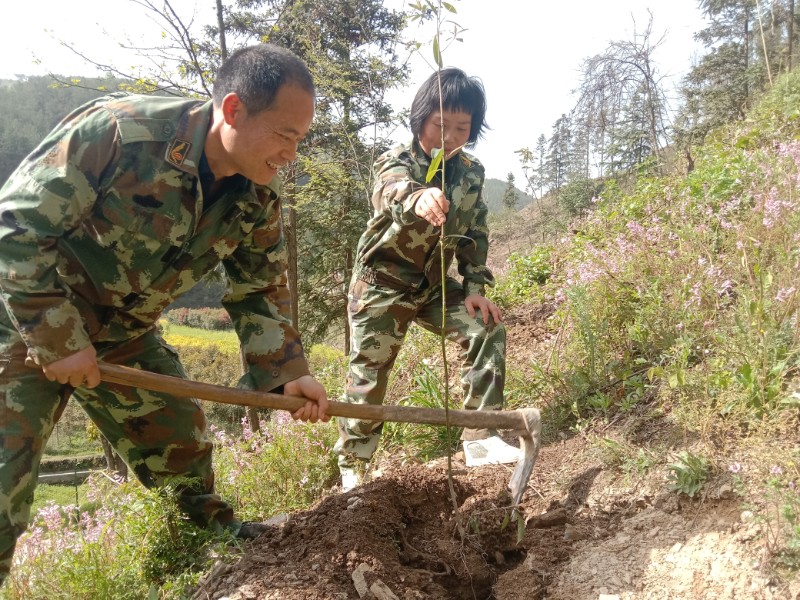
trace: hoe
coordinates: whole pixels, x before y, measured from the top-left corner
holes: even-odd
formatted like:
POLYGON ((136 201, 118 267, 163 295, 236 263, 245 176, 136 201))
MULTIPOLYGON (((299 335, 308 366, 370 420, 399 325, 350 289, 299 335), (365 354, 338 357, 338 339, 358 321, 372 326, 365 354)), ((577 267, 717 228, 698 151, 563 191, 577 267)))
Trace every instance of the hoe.
MULTIPOLYGON (((541 421, 539 411, 534 408, 506 411, 449 410, 402 406, 381 406, 330 401, 327 413, 334 416, 376 421, 385 421, 437 425, 450 425, 458 427, 502 429, 515 431, 520 439, 521 455, 516 465, 509 484, 514 506, 519 505, 526 488, 540 448, 541 421)), ((198 382, 107 363, 99 363, 101 378, 106 382, 172 394, 181 397, 190 397, 221 403, 293 412, 305 405, 306 399, 277 394, 243 390, 198 382)))

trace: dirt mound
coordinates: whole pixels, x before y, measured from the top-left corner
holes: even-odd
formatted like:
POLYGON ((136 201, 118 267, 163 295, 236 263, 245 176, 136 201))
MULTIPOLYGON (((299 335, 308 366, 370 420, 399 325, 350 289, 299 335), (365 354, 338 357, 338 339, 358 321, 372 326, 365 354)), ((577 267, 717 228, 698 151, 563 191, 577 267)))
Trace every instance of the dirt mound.
POLYGON ((233 566, 220 565, 205 577, 192 598, 312 600, 370 598, 419 600, 530 599, 746 598, 761 599, 794 598, 797 591, 775 587, 761 571, 760 526, 743 518, 738 499, 724 486, 695 501, 640 484, 630 489, 597 464, 574 458, 586 456, 583 438, 574 438, 543 448, 522 507, 523 528, 508 520, 510 467, 493 466, 467 470, 458 458, 453 459, 453 484, 458 510, 454 510, 445 460, 426 465, 385 465, 379 478, 345 494, 332 494, 250 543, 245 556, 233 566))

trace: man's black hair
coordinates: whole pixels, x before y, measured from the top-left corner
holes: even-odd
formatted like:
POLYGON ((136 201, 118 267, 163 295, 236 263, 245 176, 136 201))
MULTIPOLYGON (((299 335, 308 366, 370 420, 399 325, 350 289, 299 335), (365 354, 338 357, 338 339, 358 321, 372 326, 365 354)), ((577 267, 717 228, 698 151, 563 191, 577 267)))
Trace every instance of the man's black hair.
POLYGON ((288 83, 295 84, 313 96, 315 92, 312 76, 303 61, 290 51, 284 48, 270 44, 261 44, 236 50, 220 67, 215 80, 212 97, 215 106, 220 106, 223 98, 230 93, 236 93, 252 115, 256 114, 272 106, 279 87, 288 83))
POLYGON ((441 71, 438 76, 435 72, 422 84, 413 101, 410 112, 409 121, 414 140, 418 140, 425 120, 433 113, 440 110, 438 77, 441 77, 442 101, 443 110, 448 111, 469 113, 472 117, 470 134, 467 145, 473 146, 488 127, 485 119, 486 109, 486 101, 484 88, 482 82, 476 77, 468 77, 464 71, 457 68, 448 68, 441 71))

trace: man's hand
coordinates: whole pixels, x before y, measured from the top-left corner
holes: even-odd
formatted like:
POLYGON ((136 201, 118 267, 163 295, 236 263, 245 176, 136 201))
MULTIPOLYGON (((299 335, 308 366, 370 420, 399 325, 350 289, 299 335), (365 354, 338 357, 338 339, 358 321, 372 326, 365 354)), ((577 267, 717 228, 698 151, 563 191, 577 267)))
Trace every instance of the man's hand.
POLYGON ((89 388, 93 388, 100 384, 100 374, 96 359, 96 351, 92 345, 74 354, 42 366, 43 373, 49 381, 57 381, 62 384, 68 384, 75 388, 84 385, 89 388))
POLYGON ((327 422, 330 420, 330 416, 326 414, 328 407, 328 401, 326 391, 322 385, 309 375, 305 375, 284 384, 284 393, 290 396, 303 397, 308 399, 304 407, 300 408, 292 415, 293 419, 307 421, 314 423, 318 421, 327 422))
POLYGON ((419 217, 424 219, 434 226, 440 226, 444 224, 446 220, 446 215, 449 209, 449 202, 444 195, 442 191, 437 188, 427 188, 418 199, 414 207, 415 214, 419 217))
POLYGON ((502 314, 500 308, 495 304, 480 294, 473 294, 465 298, 464 303, 468 313, 471 317, 475 317, 477 309, 481 311, 484 324, 489 325, 489 315, 491 315, 495 323, 502 323, 502 314))

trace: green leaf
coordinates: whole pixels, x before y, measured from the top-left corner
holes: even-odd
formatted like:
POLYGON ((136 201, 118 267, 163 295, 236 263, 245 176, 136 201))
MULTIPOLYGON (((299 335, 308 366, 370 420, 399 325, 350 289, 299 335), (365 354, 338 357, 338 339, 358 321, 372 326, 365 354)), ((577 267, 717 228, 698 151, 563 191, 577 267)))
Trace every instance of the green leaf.
POLYGON ((439 43, 439 38, 438 34, 434 37, 433 46, 434 59, 439 68, 443 68, 443 62, 440 50, 439 43))
POLYGON ((451 4, 447 2, 443 2, 442 4, 445 9, 452 13, 457 14, 455 7, 451 4))
POLYGON ((443 158, 443 150, 435 147, 432 151, 432 156, 431 163, 427 172, 426 177, 426 183, 428 183, 434 178, 443 158))
POLYGON ((471 517, 469 521, 469 525, 471 530, 476 534, 480 534, 480 530, 478 521, 475 517, 471 517))
POLYGON ((517 545, 521 542, 524 537, 526 528, 525 519, 521 518, 517 518, 517 545))

